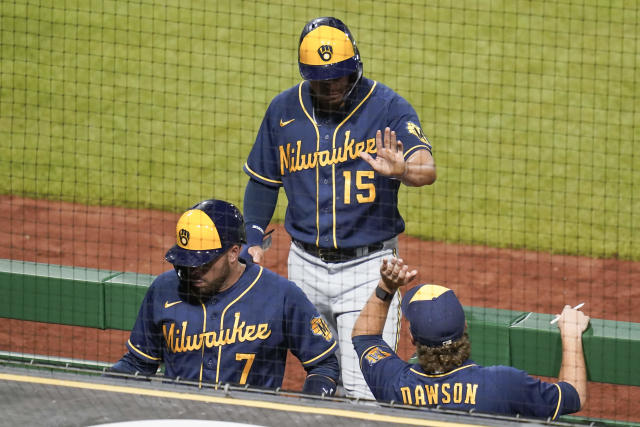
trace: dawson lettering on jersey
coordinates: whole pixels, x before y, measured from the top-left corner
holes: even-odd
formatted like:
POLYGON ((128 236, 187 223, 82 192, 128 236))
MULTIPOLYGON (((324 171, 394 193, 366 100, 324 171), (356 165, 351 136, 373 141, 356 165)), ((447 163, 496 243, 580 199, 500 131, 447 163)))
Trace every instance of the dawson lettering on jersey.
POLYGON ((375 138, 370 138, 365 141, 356 142, 355 139, 350 139, 350 131, 346 131, 344 145, 340 147, 329 150, 323 150, 306 153, 302 153, 302 141, 298 140, 294 148, 290 142, 285 146, 279 146, 280 162, 280 171, 281 175, 285 175, 285 170, 292 173, 321 166, 333 165, 346 162, 346 161, 359 159, 359 155, 362 151, 372 154, 377 152, 375 138))
POLYGON ((452 384, 445 381, 445 383, 430 385, 421 385, 401 387, 403 403, 409 405, 421 406, 454 403, 460 403, 476 405, 476 395, 479 384, 457 382, 452 384))
POLYGON ((170 352, 177 353, 202 350, 203 346, 207 348, 220 347, 237 342, 264 340, 268 338, 271 334, 271 330, 268 323, 263 323, 256 325, 247 325, 243 320, 240 324, 240 313, 236 312, 233 327, 218 331, 204 332, 192 335, 187 335, 186 332, 188 325, 188 321, 183 321, 180 329, 175 328, 175 323, 171 323, 167 329, 167 325, 163 325, 163 333, 167 347, 170 352))

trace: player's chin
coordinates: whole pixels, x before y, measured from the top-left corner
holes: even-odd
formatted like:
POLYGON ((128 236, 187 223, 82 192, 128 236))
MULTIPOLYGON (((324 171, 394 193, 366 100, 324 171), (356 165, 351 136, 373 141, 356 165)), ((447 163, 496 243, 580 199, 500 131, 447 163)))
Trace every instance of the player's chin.
POLYGON ((333 105, 338 105, 342 103, 344 96, 344 92, 335 92, 333 93, 332 93, 326 97, 326 102, 333 105))
POLYGON ((192 288, 199 289, 203 289, 209 286, 209 284, 203 280, 199 279, 195 280, 193 280, 189 281, 189 287, 192 288))
POLYGON ((202 280, 189 280, 184 283, 184 290, 188 293, 194 296, 199 297, 205 296, 211 293, 211 288, 210 284, 202 280))
POLYGON ((342 104, 342 98, 343 97, 340 96, 336 97, 326 97, 320 100, 320 105, 323 110, 328 111, 334 111, 339 110, 339 109, 342 104))
POLYGON ((202 281, 194 281, 189 284, 189 289, 191 293, 200 297, 206 297, 212 295, 215 291, 216 288, 215 285, 202 281))

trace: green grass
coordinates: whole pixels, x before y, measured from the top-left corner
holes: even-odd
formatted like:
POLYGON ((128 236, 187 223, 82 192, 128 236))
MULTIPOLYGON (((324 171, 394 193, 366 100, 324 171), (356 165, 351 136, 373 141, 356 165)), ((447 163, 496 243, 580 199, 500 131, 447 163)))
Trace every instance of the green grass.
MULTIPOLYGON (((0 3, 0 193, 101 205, 118 205, 179 211, 203 198, 219 197, 241 204, 246 177, 241 170, 268 103, 280 91, 298 82, 296 51, 299 32, 309 17, 339 15, 354 31, 365 65, 365 74, 397 90, 413 104, 434 147, 439 177, 434 187, 402 190, 400 202, 409 233, 426 239, 604 257, 640 260, 640 157, 633 144, 639 140, 638 83, 638 4, 627 1, 594 0, 543 2, 501 0, 485 1, 381 2, 363 1, 318 3, 281 0, 258 2, 233 1, 180 2, 14 1, 0 3)), ((283 195, 276 218, 283 220, 283 195)))

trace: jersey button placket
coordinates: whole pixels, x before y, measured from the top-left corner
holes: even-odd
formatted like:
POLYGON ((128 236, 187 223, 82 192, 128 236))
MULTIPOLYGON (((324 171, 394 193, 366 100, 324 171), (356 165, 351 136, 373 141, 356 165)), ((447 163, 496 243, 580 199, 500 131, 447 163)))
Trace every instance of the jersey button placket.
MULTIPOLYGON (((216 309, 214 308, 210 316, 211 319, 217 319, 218 317, 218 313, 216 309)), ((218 300, 217 298, 213 298, 212 300, 211 298, 210 304, 211 306, 215 306, 218 302, 218 300)))

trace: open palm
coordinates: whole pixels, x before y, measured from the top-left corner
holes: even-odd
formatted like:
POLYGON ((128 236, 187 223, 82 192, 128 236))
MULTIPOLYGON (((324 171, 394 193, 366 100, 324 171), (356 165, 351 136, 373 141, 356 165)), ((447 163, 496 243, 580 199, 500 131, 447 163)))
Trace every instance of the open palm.
POLYGON ((378 173, 385 176, 390 176, 399 178, 403 176, 406 167, 403 154, 403 146, 401 141, 397 139, 395 131, 391 131, 388 126, 384 131, 384 137, 379 129, 376 134, 376 158, 372 157, 369 153, 361 152, 360 157, 364 160, 378 173))

